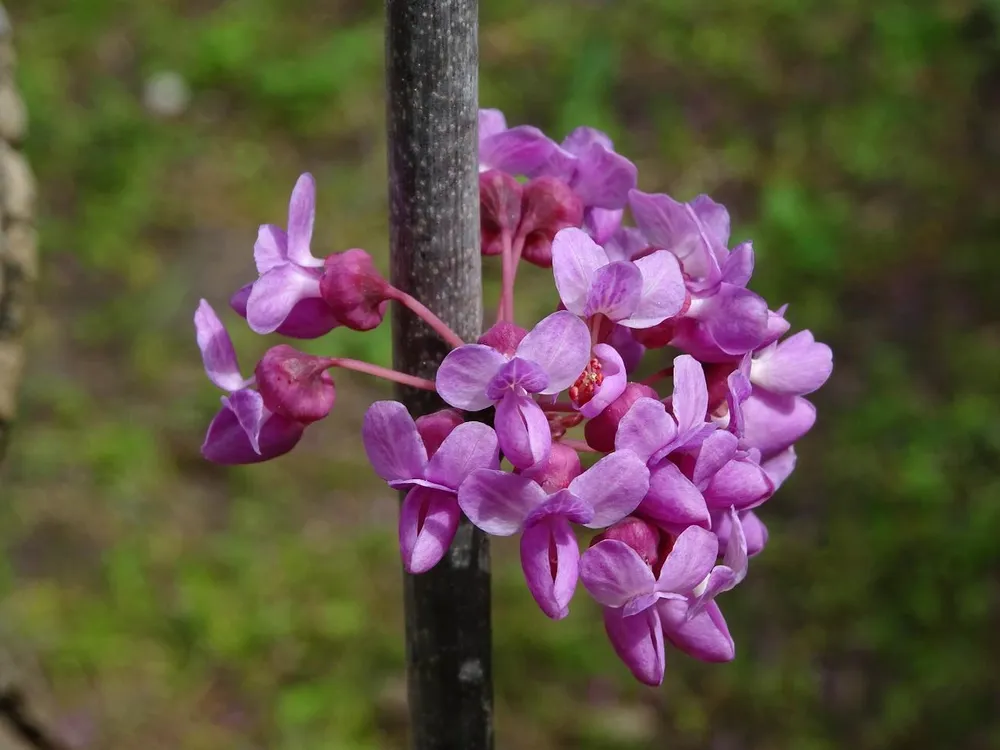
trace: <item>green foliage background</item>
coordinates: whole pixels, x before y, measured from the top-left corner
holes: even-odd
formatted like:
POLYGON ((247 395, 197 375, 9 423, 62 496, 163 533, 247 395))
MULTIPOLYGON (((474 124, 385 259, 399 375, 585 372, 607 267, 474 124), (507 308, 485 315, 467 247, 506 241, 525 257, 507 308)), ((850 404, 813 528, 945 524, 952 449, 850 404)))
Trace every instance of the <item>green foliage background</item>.
MULTIPOLYGON (((755 288, 835 348, 835 377, 816 397, 821 419, 800 450, 799 471, 764 511, 772 541, 745 584, 722 600, 739 648, 734 664, 705 666, 674 653, 661 691, 634 686, 607 646, 594 608, 581 595, 568 621, 550 624, 529 601, 511 545, 499 544, 495 590, 499 748, 868 749, 1000 748, 1000 304, 1000 180, 1000 7, 995 0, 504 0, 482 0, 482 103, 559 136, 580 123, 604 128, 639 166, 641 187, 686 198, 705 191, 730 206, 737 235, 756 241, 755 288)), ((197 447, 219 397, 203 377, 189 319, 201 295, 221 310, 230 292, 251 278, 256 224, 281 220, 296 174, 310 169, 319 179, 318 253, 362 245, 384 260, 386 249, 381 3, 371 0, 12 0, 22 85, 33 121, 28 151, 41 183, 44 274, 22 422, 1 477, 0 635, 46 675, 65 732, 91 748, 238 748, 359 750, 404 747, 403 648, 394 500, 363 464, 357 434, 364 405, 387 392, 361 379, 340 378, 340 406, 290 457, 259 467, 225 470, 202 462, 197 447), (180 73, 192 89, 191 105, 178 117, 156 118, 141 103, 147 77, 165 70, 180 73)), ((368 335, 333 334, 321 347, 388 362, 388 328, 368 335)), ((268 346, 228 317, 246 368, 268 346)))

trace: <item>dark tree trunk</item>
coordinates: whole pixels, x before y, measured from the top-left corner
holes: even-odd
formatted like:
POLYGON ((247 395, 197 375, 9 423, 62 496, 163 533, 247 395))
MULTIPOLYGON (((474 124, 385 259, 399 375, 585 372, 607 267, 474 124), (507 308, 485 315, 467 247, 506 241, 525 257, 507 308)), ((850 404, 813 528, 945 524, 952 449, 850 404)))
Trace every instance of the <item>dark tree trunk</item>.
MULTIPOLYGON (((387 0, 386 54, 387 60, 391 265, 391 282, 423 302, 465 340, 474 341, 481 332, 482 314, 478 185, 477 86, 478 64, 476 0, 387 0)), ((493 746, 489 551, 486 537, 463 519, 450 552, 433 571, 417 576, 405 575, 405 596, 409 698, 413 747, 417 750, 487 750, 493 746)), ((395 368, 431 379, 449 347, 410 312, 397 306, 393 318, 395 368)), ((443 407, 435 394, 403 388, 398 395, 415 416, 443 407)))

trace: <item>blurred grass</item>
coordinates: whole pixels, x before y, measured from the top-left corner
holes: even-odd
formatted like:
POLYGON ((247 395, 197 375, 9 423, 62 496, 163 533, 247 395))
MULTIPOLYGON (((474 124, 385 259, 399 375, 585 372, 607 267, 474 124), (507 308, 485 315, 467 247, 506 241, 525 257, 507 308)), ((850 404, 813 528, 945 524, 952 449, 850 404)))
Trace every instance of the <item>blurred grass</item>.
MULTIPOLYGON (((633 685, 606 645, 593 607, 581 595, 569 620, 550 624, 531 604, 509 545, 499 544, 494 601, 500 748, 992 748, 1000 744, 997 631, 1000 626, 1000 393, 998 142, 1000 127, 1000 6, 968 0, 795 0, 634 0, 630 2, 482 2, 482 102, 559 135, 580 123, 603 127, 639 166, 641 186, 686 198, 705 191, 731 206, 737 236, 754 238, 758 261, 755 288, 835 347, 835 379, 816 397, 821 420, 800 451, 800 470, 764 512, 773 539, 746 584, 723 601, 739 650, 733 665, 701 665, 673 653, 664 689, 651 692, 633 685)), ((196 450, 218 398, 202 376, 189 320, 200 295, 222 310, 230 292, 250 278, 256 224, 281 220, 296 174, 309 168, 319 179, 318 253, 362 245, 384 261, 386 246, 380 3, 360 0, 172 0, 160 2, 12 0, 23 86, 33 121, 29 152, 42 184, 45 273, 22 424, 4 470, 0 524, 3 633, 40 661, 51 685, 68 727, 95 748, 401 748, 405 729, 399 572, 394 543, 394 501, 363 465, 357 433, 364 404, 386 392, 362 380, 344 379, 335 418, 313 428, 297 453, 272 464, 228 471, 202 463, 196 450), (177 117, 156 117, 142 104, 145 82, 162 70, 177 72, 191 88, 191 104, 177 117)), ((389 361, 388 328, 367 335, 335 333, 323 347, 380 362, 389 361)), ((246 370, 267 345, 228 316, 246 370)), ((548 302, 520 311, 528 319, 548 302)))

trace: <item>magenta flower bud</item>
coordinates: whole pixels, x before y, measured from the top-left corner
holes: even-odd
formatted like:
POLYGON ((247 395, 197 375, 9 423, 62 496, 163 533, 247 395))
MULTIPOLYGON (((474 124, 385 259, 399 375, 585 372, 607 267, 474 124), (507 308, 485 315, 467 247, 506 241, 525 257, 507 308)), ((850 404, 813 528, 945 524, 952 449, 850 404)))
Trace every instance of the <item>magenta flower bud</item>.
POLYGON ((639 383, 629 382, 621 396, 606 407, 600 414, 589 421, 585 427, 585 438, 590 447, 602 452, 609 452, 615 450, 615 439, 620 421, 639 398, 646 397, 658 399, 658 395, 655 390, 648 386, 639 383))
MULTIPOLYGON (((664 540, 660 537, 666 537, 669 546, 669 535, 662 534, 659 528, 640 518, 633 516, 628 516, 597 535, 589 542, 591 547, 604 540, 614 540, 624 543, 633 549, 647 565, 657 572, 661 558, 661 549, 664 540)), ((670 552, 668 547, 665 552, 670 552)))
POLYGON ((320 281, 320 293, 336 318, 352 330, 365 331, 376 328, 383 320, 391 294, 391 287, 374 266, 370 255, 362 249, 352 249, 326 257, 324 272, 320 281))
POLYGON ((526 477, 533 480, 547 492, 551 494, 568 487, 573 480, 582 473, 581 461, 576 450, 559 442, 554 442, 551 447, 551 451, 547 459, 525 470, 516 472, 526 477))
POLYGON ((256 385, 265 407, 275 413, 306 424, 317 421, 328 415, 335 402, 335 384, 327 370, 331 360, 302 353, 287 345, 278 345, 268 350, 255 368, 256 385))
POLYGON ((508 357, 513 357, 518 346, 527 334, 526 330, 515 324, 507 321, 500 321, 493 326, 480 337, 477 343, 488 346, 508 357))
POLYGON ((498 170, 490 170, 480 174, 480 210, 481 232, 481 251, 483 255, 498 255, 503 253, 505 236, 507 243, 511 242, 518 228, 521 218, 523 186, 514 177, 498 170))
POLYGON ((447 408, 420 417, 415 420, 417 430, 429 457, 433 456, 444 441, 456 427, 465 421, 458 410, 447 408))
POLYGON ((550 177, 540 177, 524 185, 519 233, 524 239, 522 258, 540 267, 549 268, 552 264, 552 241, 556 233, 568 227, 581 227, 584 215, 584 206, 579 197, 563 181, 550 177))

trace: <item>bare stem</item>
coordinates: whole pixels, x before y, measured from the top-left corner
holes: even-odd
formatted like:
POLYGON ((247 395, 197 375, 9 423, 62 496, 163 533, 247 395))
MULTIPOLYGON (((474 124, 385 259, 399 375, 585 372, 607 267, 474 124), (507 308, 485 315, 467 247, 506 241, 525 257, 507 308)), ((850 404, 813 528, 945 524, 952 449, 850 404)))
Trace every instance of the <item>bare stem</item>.
POLYGON ((363 373, 389 380, 401 384, 424 390, 435 391, 436 387, 434 381, 427 379, 409 375, 387 368, 361 361, 347 358, 330 358, 330 366, 363 373))
POLYGON ((462 347, 466 342, 460 337, 437 316, 423 304, 413 296, 394 287, 390 287, 391 298, 401 303, 419 317, 445 341, 454 348, 462 347))
POLYGON ((503 248, 501 256, 502 266, 502 286, 497 315, 497 322, 506 321, 513 322, 514 306, 513 294, 514 286, 514 264, 511 238, 508 232, 503 233, 503 248))

